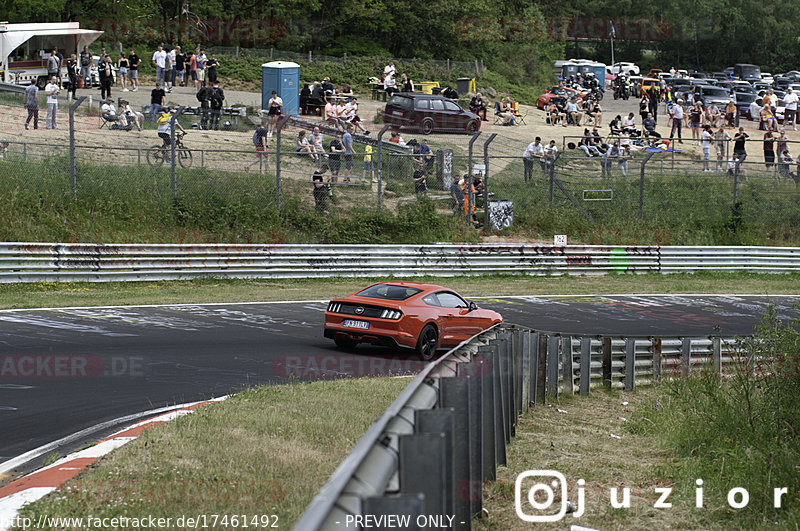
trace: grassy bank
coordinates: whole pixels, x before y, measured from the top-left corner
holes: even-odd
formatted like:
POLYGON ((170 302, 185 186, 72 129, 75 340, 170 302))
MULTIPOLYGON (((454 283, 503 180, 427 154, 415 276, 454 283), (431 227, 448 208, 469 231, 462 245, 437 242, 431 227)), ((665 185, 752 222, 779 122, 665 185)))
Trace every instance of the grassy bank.
MULTIPOLYGON (((60 307, 71 306, 163 304, 289 300, 316 300, 344 296, 354 292, 370 282, 384 279, 339 279, 283 280, 241 280, 201 279, 189 281, 80 283, 74 282, 62 283, 0 284, 0 308, 60 307)), ((743 273, 698 273, 666 275, 612 275, 600 277, 533 277, 511 276, 456 277, 448 278, 418 277, 414 279, 447 285, 468 297, 476 298, 505 295, 661 293, 732 293, 773 295, 782 294, 798 294, 799 275, 763 275, 743 273)))
MULTIPOLYGON (((576 520, 569 513, 560 522, 536 525, 544 529, 562 529, 571 523, 597 529, 796 529, 800 522, 798 463, 800 459, 800 381, 797 377, 800 366, 800 323, 779 323, 767 315, 754 339, 741 344, 740 366, 728 370, 726 379, 699 371, 690 378, 679 378, 629 393, 597 389, 588 397, 562 396, 549 407, 535 407, 519 421, 517 435, 508 447, 508 467, 498 467, 498 481, 485 486, 485 503, 489 516, 475 522, 477 530, 526 529, 514 510, 516 475, 528 469, 555 470, 567 477, 570 501, 577 502, 577 479, 585 479, 585 514, 576 520), (616 490, 615 502, 624 500, 624 489, 630 489, 629 507, 611 507, 612 488, 616 490), (733 507, 742 501, 742 492, 734 490, 733 502, 729 501, 731 489, 746 489, 749 498, 745 507, 733 507), (665 487, 670 489, 667 508, 655 506, 665 487), (780 508, 775 506, 775 489, 785 489, 780 508)), ((535 514, 535 509, 522 502, 527 514, 535 514)))
POLYGON ((263 524, 252 526, 250 518, 256 515, 277 515, 277 528, 288 529, 364 433, 410 381, 406 378, 370 378, 271 386, 241 392, 227 401, 206 407, 146 432, 133 442, 103 458, 100 462, 68 483, 66 488, 24 508, 22 514, 36 518, 42 513, 51 517, 142 517, 146 515, 175 518, 182 515, 248 515, 250 527, 267 527, 263 524))

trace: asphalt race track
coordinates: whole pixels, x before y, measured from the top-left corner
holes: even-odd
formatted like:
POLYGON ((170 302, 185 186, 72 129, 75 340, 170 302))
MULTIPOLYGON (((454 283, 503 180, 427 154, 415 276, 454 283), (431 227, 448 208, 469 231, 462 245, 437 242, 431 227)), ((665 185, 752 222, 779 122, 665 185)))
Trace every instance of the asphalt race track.
MULTIPOLYGON (((382 348, 361 345, 354 353, 342 352, 322 336, 323 302, 293 303, 273 303, 0 311, 0 462, 80 430, 111 419, 154 408, 218 396, 246 387, 287 381, 419 371, 422 364, 382 348)), ((478 299, 479 305, 501 312, 507 322, 564 333, 652 335, 749 335, 770 301, 783 319, 800 317, 792 306, 799 297, 690 296, 534 296, 478 299)))

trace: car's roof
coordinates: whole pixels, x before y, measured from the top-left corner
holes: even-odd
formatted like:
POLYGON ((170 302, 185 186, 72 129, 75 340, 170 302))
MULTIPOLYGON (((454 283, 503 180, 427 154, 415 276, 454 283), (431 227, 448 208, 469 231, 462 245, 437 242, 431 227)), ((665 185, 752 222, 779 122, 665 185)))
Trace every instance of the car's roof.
POLYGON ((377 285, 381 284, 394 285, 398 286, 415 288, 427 291, 430 290, 444 290, 453 291, 448 288, 439 285, 427 283, 418 282, 414 281, 382 281, 371 285, 377 285))
POLYGON ((391 97, 405 97, 414 99, 418 98, 423 99, 421 98, 434 99, 444 99, 452 101, 451 99, 444 96, 439 95, 427 94, 403 93, 396 93, 391 97))

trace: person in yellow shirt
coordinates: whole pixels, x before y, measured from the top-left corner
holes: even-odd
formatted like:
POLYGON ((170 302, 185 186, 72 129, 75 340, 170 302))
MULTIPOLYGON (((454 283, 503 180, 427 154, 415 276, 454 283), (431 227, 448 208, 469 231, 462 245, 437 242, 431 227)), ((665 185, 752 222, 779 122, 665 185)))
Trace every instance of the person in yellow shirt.
POLYGON ((364 165, 363 169, 362 180, 366 178, 366 174, 369 170, 371 180, 373 183, 377 183, 377 180, 374 175, 374 166, 372 160, 373 147, 369 144, 366 144, 365 148, 364 159, 364 165))

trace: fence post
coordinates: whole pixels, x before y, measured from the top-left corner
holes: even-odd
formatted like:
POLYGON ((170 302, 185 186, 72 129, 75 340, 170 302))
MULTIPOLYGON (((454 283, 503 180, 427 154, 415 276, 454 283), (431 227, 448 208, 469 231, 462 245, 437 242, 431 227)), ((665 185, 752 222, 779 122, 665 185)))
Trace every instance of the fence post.
POLYGON ((602 372, 603 384, 605 388, 610 389, 612 388, 612 341, 610 337, 602 337, 602 372))
POLYGON ((310 49, 308 52, 308 60, 309 64, 312 63, 312 52, 310 49))
POLYGON ((656 337, 651 340, 652 347, 653 361, 653 378, 654 382, 658 382, 661 380, 662 370, 662 338, 656 337))
POLYGON ((468 171, 469 179, 466 184, 468 193, 465 199, 467 202, 467 206, 466 221, 468 225, 472 226, 472 213, 475 203, 475 196, 474 189, 472 185, 473 173, 473 149, 474 143, 482 132, 478 131, 472 135, 468 145, 468 171))
POLYGON ((736 206, 738 202, 738 188, 740 167, 742 162, 746 159, 747 156, 746 153, 740 156, 735 165, 734 170, 734 180, 733 199, 733 203, 732 207, 734 210, 734 215, 737 208, 736 206))
POLYGON ((721 338, 717 336, 712 338, 712 369, 715 375, 721 376, 721 338))
POLYGON ((175 130, 177 121, 184 111, 185 107, 184 106, 180 106, 170 124, 170 130, 171 144, 170 148, 171 152, 171 184, 172 198, 173 202, 177 201, 177 168, 176 151, 175 130))
POLYGON ((536 374, 536 378, 535 401, 541 404, 545 404, 546 394, 547 357, 548 341, 548 336, 543 333, 538 333, 539 339, 537 351, 536 374))
POLYGON ((649 152, 642 161, 641 164, 640 180, 639 193, 639 218, 642 219, 643 217, 644 193, 645 181, 645 168, 650 159, 654 154, 653 152, 649 152))
POLYGON ((547 361, 547 396, 550 398, 558 398, 558 380, 559 376, 558 371, 558 364, 559 344, 560 336, 548 336, 547 361))
POLYGON ((382 178, 382 147, 383 143, 382 138, 385 133, 390 127, 386 123, 377 135, 377 166, 378 164, 377 173, 378 180, 377 195, 378 193, 377 202, 377 209, 380 213, 382 206, 382 185, 383 187, 382 178))
POLYGON ((549 202, 552 206, 554 199, 554 188, 555 178, 554 176, 555 160, 560 156, 561 152, 558 152, 555 159, 551 162, 552 161, 546 161, 549 178, 549 202))
POLYGON ((580 375, 579 394, 582 396, 588 396, 590 391, 591 375, 591 338, 587 337, 583 337, 581 340, 580 367, 580 375))
POLYGON ((281 146, 281 141, 282 129, 290 117, 287 115, 282 115, 276 124, 277 128, 276 166, 276 206, 279 212, 281 209, 281 154, 282 153, 281 146))
POLYGON ((689 376, 690 372, 691 356, 691 339, 683 337, 682 340, 681 358, 680 362, 681 368, 681 372, 683 376, 689 376))
POLYGON ((625 391, 633 391, 635 384, 635 338, 626 338, 625 350, 625 382, 624 387, 625 391))
POLYGON ((488 153, 489 145, 495 138, 497 134, 493 132, 484 144, 484 166, 485 166, 483 182, 484 182, 483 192, 484 206, 484 227, 488 229, 490 220, 489 215, 489 157, 488 153))
POLYGON ((71 182, 71 187, 73 195, 73 199, 77 198, 77 175, 76 168, 75 145, 75 138, 74 115, 75 110, 79 107, 86 98, 86 96, 81 96, 69 107, 69 146, 70 160, 71 182))
POLYGON ((572 346, 572 336, 562 336, 561 349, 562 375, 564 386, 564 392, 568 395, 574 395, 574 378, 572 346))

